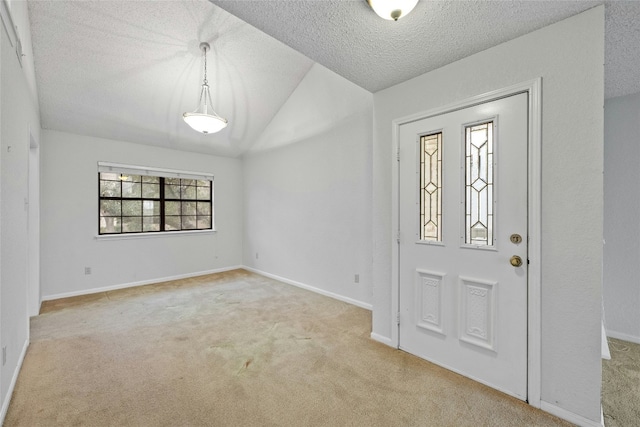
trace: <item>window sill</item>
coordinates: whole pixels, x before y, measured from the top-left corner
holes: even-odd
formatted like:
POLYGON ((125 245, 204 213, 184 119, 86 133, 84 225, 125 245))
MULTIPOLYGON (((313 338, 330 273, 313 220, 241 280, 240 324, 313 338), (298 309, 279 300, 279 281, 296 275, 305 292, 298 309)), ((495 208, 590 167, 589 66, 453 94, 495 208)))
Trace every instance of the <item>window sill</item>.
POLYGON ((143 239, 152 238, 174 236, 196 235, 209 234, 215 234, 217 230, 185 230, 181 231, 157 232, 135 233, 110 234, 96 235, 95 239, 99 241, 102 240, 106 241, 113 240, 143 239))

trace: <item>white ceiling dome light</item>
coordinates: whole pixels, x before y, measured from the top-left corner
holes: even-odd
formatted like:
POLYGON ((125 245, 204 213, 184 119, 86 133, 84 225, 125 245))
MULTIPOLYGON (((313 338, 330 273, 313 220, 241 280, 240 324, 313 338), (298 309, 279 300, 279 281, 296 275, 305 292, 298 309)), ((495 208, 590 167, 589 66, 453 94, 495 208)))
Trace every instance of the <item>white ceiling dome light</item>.
POLYGON ((399 19, 405 16, 411 12, 417 4, 418 0, 366 0, 375 13, 384 19, 397 21, 399 19))
POLYGON ((183 117, 184 121, 193 129, 204 134, 208 134, 215 133, 227 127, 228 121, 220 116, 214 111, 213 107, 207 79, 207 51, 210 50, 210 46, 207 42, 202 42, 199 47, 202 50, 204 59, 204 77, 199 100, 198 108, 192 112, 184 112, 183 117))

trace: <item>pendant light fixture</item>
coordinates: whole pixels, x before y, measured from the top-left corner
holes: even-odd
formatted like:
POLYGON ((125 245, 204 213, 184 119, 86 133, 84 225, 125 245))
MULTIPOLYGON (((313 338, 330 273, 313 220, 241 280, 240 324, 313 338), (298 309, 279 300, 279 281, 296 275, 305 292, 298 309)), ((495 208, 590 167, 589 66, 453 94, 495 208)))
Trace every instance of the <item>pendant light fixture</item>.
POLYGON ((405 16, 412 11, 419 0, 366 0, 375 13, 384 19, 397 21, 399 19, 405 16))
POLYGON ((207 79, 207 51, 210 50, 210 46, 207 42, 202 42, 199 47, 203 53, 204 61, 204 78, 200 94, 198 108, 192 112, 184 112, 183 117, 184 121, 195 130, 204 134, 208 134, 215 133, 227 127, 228 121, 220 116, 214 111, 207 79))

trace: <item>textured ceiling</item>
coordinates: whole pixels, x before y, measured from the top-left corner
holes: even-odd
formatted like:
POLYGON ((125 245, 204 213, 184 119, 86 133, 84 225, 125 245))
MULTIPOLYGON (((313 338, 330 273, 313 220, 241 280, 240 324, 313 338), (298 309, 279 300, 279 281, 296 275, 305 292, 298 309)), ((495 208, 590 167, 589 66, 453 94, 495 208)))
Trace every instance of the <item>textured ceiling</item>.
POLYGON ((42 128, 184 150, 227 156, 235 156, 243 154, 259 136, 313 65, 311 60, 205 0, 175 1, 29 1, 29 7, 42 128), (202 135, 189 128, 182 119, 182 112, 196 110, 202 77, 202 55, 198 47, 200 41, 208 41, 213 48, 208 57, 208 78, 216 111, 231 123, 225 130, 213 135, 202 135))
POLYGON ((640 1, 635 0, 631 1, 614 1, 606 3, 605 34, 605 98, 611 98, 640 92, 640 1))
MULTIPOLYGON (((397 22, 382 20, 370 10, 365 0, 255 0, 93 1, 29 0, 34 56, 43 128, 218 155, 237 156, 250 150, 316 62, 369 91, 378 91, 603 3, 584 0, 563 1, 421 0, 411 14, 397 22), (195 109, 201 77, 201 58, 197 46, 202 40, 211 42, 213 50, 209 56, 209 77, 217 113, 230 120, 230 127, 215 135, 199 135, 184 124, 180 114, 195 109)), ((605 94, 607 98, 640 92, 640 1, 606 1, 605 94)))
POLYGON ((411 13, 397 22, 382 20, 370 10, 365 0, 344 1, 340 0, 278 1, 266 0, 211 0, 216 4, 254 26, 280 40, 312 59, 371 92, 375 92, 561 20, 600 4, 606 3, 605 94, 607 98, 640 92, 640 1, 579 1, 421 0, 411 13))

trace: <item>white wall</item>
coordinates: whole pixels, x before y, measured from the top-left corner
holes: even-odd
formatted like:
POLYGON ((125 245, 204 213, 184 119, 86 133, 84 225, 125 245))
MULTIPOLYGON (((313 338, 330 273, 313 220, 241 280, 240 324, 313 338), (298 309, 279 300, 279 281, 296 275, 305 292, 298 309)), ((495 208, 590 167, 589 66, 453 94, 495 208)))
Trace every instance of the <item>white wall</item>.
POLYGON ((43 300, 68 295, 86 293, 102 288, 136 283, 233 267, 242 264, 242 166, 240 160, 178 151, 124 142, 43 130, 41 137, 42 197, 41 235, 42 245, 41 274, 43 300), (175 234, 113 240, 97 240, 98 228, 98 184, 97 165, 98 161, 211 173, 215 175, 215 217, 217 232, 206 234, 175 234), (91 267, 92 275, 85 275, 84 267, 91 267))
POLYGON ((246 266, 313 288, 321 292, 368 307, 371 301, 371 181, 372 95, 316 63, 255 145, 259 151, 244 158, 244 193, 245 207, 244 262, 246 266), (355 283, 355 274, 359 274, 359 283, 355 283))
POLYGON ((580 420, 599 422, 601 370, 600 349, 601 279, 602 275, 603 121, 604 7, 597 7, 579 15, 472 56, 375 94, 374 99, 375 118, 373 164, 373 333, 390 340, 394 309, 391 305, 391 211, 391 173, 393 161, 391 127, 392 120, 539 77, 543 77, 542 230, 542 376, 541 393, 543 408, 564 414, 576 414, 580 420))
MULTIPOLYGON (((4 28, 0 28, 0 92, 1 96, 0 125, 1 130, 0 135, 0 337, 1 349, 6 347, 7 361, 1 368, 0 383, 0 398, 2 403, 1 422, 5 414, 28 341, 29 331, 27 305, 28 259, 27 207, 29 178, 28 174, 30 135, 30 128, 38 139, 40 126, 38 108, 31 95, 28 69, 33 69, 30 46, 26 45, 24 50, 27 56, 23 58, 24 70, 20 67, 15 50, 11 44, 4 28)), ((14 22, 18 27, 19 36, 24 43, 29 40, 29 21, 25 2, 14 2, 12 10, 14 22)))
POLYGON ((604 300, 606 323, 608 335, 640 343, 640 169, 638 165, 640 158, 640 93, 607 100, 604 111, 604 177, 605 199, 604 216, 604 235, 606 243, 604 249, 604 300))

